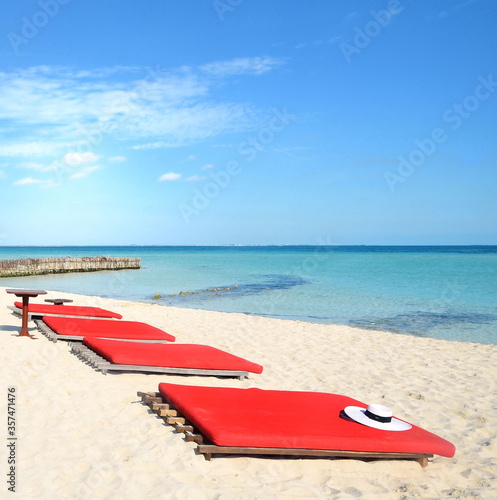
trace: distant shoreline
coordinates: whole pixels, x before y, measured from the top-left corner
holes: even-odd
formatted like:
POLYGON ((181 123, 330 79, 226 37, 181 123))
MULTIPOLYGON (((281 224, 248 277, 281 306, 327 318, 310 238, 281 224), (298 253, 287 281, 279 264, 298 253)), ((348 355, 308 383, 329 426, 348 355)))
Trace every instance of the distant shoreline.
POLYGON ((181 245, 139 245, 133 244, 131 245, 0 245, 0 249, 27 249, 31 248, 35 249, 60 248, 156 248, 277 248, 288 247, 303 248, 308 247, 313 248, 317 247, 332 248, 363 248, 367 249, 382 248, 397 248, 395 249, 405 248, 494 248, 497 250, 497 244, 446 245, 440 244, 431 245, 431 244, 424 245, 420 244, 412 245, 388 245, 384 244, 380 245, 358 244, 354 245, 344 244, 331 245, 317 244, 269 244, 265 245, 249 244, 213 244, 181 245))

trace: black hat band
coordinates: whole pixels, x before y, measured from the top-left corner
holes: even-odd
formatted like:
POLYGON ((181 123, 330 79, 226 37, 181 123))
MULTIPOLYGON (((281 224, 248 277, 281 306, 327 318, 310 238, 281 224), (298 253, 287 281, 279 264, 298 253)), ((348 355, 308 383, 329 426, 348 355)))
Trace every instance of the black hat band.
POLYGON ((373 420, 383 423, 390 423, 392 419, 390 416, 386 417, 379 416, 373 413, 372 413, 367 409, 366 408, 365 414, 367 417, 373 420))

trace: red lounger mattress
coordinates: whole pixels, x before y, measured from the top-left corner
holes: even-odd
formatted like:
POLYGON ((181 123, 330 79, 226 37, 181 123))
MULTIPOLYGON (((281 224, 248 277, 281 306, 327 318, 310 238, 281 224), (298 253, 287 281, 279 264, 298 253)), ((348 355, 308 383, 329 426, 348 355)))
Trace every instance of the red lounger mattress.
POLYGON ((57 334, 59 335, 79 337, 99 337, 123 339, 144 340, 157 340, 174 342, 176 338, 162 330, 142 322, 126 321, 110 321, 101 319, 68 318, 60 317, 44 316, 43 322, 57 334))
POLYGON ((262 366, 226 352, 206 345, 186 344, 144 344, 132 342, 122 342, 97 338, 86 338, 82 341, 85 345, 112 363, 123 365, 134 365, 179 368, 212 370, 245 371, 260 374, 263 370, 262 366))
MULTIPOLYGON (((28 304, 28 314, 50 315, 79 316, 109 318, 121 319, 123 315, 96 307, 62 305, 28 304)), ((14 302, 16 307, 22 310, 22 302, 14 302)))
POLYGON ((435 454, 450 457, 455 453, 454 445, 440 437, 413 425, 411 429, 399 433, 376 429, 343 419, 338 415, 346 406, 360 406, 366 408, 365 404, 346 396, 315 392, 301 392, 269 390, 186 386, 166 383, 161 383, 158 390, 165 400, 173 406, 208 439, 218 446, 336 450, 370 452, 435 454))

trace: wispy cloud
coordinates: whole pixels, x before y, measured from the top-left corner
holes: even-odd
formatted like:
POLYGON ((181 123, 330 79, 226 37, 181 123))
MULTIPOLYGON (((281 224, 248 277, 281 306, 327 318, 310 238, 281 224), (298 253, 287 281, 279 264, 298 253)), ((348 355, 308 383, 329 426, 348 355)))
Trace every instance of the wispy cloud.
POLYGON ((442 19, 447 18, 451 15, 453 11, 456 11, 460 9, 464 9, 478 2, 480 0, 466 0, 462 2, 457 4, 454 3, 449 5, 447 9, 442 10, 438 12, 437 19, 442 19))
POLYGON ((342 36, 334 36, 334 37, 327 39, 318 39, 311 41, 298 43, 294 48, 297 50, 309 48, 312 48, 323 45, 324 46, 336 43, 342 39, 342 36))
POLYGON ((200 70, 206 73, 217 76, 224 76, 246 74, 253 74, 258 75, 267 72, 284 63, 283 59, 271 57, 255 57, 253 58, 239 58, 228 61, 221 61, 207 64, 199 67, 200 70))
POLYGON ((477 0, 467 0, 459 4, 454 6, 454 8, 458 8, 457 9, 466 7, 475 3, 479 1, 477 0))
POLYGON ((13 185, 20 186, 24 186, 37 185, 44 188, 54 187, 59 184, 55 183, 52 179, 45 180, 35 179, 31 177, 27 177, 29 178, 24 178, 17 181, 13 183, 13 185))
POLYGON ((13 72, 0 72, 0 119, 3 125, 3 139, 0 145, 0 156, 22 157, 36 159, 46 156, 58 157, 69 151, 87 150, 92 137, 104 138, 111 137, 126 142, 126 146, 141 149, 161 148, 187 144, 214 136, 247 130, 255 126, 257 110, 248 104, 216 99, 214 92, 219 85, 219 79, 235 75, 261 75, 284 63, 281 59, 266 57, 254 57, 215 62, 197 67, 192 66, 173 69, 121 67, 98 69, 91 71, 45 66, 34 67, 13 72))
POLYGON ((3 141, 0 145, 0 156, 11 157, 22 157, 27 158, 51 156, 59 156, 62 151, 75 147, 79 144, 73 140, 62 141, 56 139, 52 141, 44 140, 33 140, 21 132, 16 134, 17 138, 11 138, 5 137, 3 141))
POLYGON ((74 179, 80 179, 85 178, 90 174, 93 172, 101 169, 101 167, 97 165, 93 165, 95 166, 85 167, 80 171, 76 173, 69 176, 69 178, 74 179))
POLYGON ((30 177, 24 178, 14 182, 13 185, 25 186, 35 184, 42 188, 61 186, 61 180, 63 175, 67 175, 71 179, 79 179, 84 178, 94 171, 101 169, 99 165, 91 165, 102 157, 91 152, 85 153, 68 153, 59 159, 48 163, 34 162, 21 162, 15 166, 20 169, 27 169, 35 171, 39 175, 48 174, 52 177, 48 179, 37 179, 30 177))
POLYGON ((12 184, 15 185, 26 185, 39 184, 44 182, 44 181, 36 179, 34 179, 30 177, 26 178, 24 178, 17 181, 12 184))
POLYGON ((168 147, 167 143, 163 141, 156 141, 158 142, 139 144, 141 145, 134 145, 130 147, 135 150, 150 149, 156 149, 168 147))
POLYGON ((76 152, 77 153, 70 153, 66 154, 63 158, 62 163, 68 166, 72 166, 74 167, 85 164, 92 163, 98 160, 101 157, 91 152, 80 153, 76 152))
POLYGON ((163 174, 158 180, 160 182, 167 182, 179 180, 182 176, 181 174, 172 172, 168 172, 170 173, 163 174))

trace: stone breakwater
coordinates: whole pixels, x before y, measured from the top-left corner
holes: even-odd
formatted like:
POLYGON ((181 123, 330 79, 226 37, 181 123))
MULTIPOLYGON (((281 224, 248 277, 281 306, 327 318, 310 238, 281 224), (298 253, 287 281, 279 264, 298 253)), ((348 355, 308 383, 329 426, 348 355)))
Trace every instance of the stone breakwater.
POLYGON ((138 269, 142 266, 139 258, 114 257, 99 257, 63 258, 51 258, 7 260, 0 260, 0 277, 14 277, 38 275, 79 272, 87 272, 132 269, 138 269))

